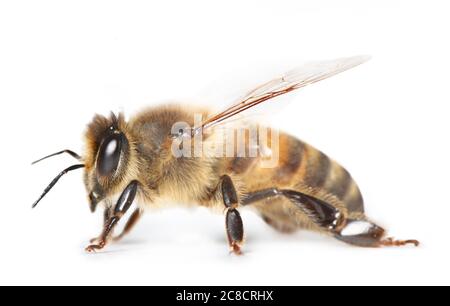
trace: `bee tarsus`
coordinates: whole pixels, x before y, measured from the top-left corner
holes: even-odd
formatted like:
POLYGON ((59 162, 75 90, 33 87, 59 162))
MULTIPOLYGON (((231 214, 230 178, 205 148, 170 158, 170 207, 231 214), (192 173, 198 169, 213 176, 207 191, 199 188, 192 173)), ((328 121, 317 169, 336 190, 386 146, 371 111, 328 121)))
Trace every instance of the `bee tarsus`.
POLYGON ((346 220, 346 224, 335 236, 337 239, 352 245, 363 247, 381 247, 404 246, 411 244, 415 245, 417 247, 420 243, 416 240, 396 240, 392 238, 385 238, 385 230, 381 227, 365 218, 357 220, 351 219, 346 220))
POLYGON ((418 240, 411 239, 413 240, 395 240, 394 238, 390 237, 380 241, 380 246, 404 246, 410 244, 411 244, 417 247, 421 244, 420 243, 418 240))

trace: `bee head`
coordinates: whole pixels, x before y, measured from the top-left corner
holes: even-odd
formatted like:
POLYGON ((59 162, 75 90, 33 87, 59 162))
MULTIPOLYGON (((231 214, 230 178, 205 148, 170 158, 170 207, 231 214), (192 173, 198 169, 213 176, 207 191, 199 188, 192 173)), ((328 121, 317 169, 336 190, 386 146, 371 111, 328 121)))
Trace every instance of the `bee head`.
POLYGON ((91 209, 94 213, 98 203, 113 195, 119 191, 126 183, 130 174, 129 167, 130 158, 132 155, 132 151, 127 130, 127 125, 121 113, 118 117, 112 113, 109 118, 97 114, 88 126, 85 136, 86 148, 84 156, 85 166, 85 173, 84 180, 88 195, 91 209))
POLYGON ((57 183, 62 176, 74 170, 84 168, 85 170, 84 181, 88 193, 91 210, 94 212, 98 203, 120 192, 124 189, 126 185, 137 177, 137 162, 129 162, 138 160, 136 154, 127 125, 121 113, 118 117, 112 113, 109 118, 97 114, 89 125, 85 135, 86 145, 86 150, 83 157, 70 150, 65 150, 49 155, 34 162, 32 164, 38 163, 51 157, 66 153, 77 159, 82 163, 73 165, 63 170, 55 177, 37 200, 33 203, 32 208, 36 207, 38 204, 57 183))

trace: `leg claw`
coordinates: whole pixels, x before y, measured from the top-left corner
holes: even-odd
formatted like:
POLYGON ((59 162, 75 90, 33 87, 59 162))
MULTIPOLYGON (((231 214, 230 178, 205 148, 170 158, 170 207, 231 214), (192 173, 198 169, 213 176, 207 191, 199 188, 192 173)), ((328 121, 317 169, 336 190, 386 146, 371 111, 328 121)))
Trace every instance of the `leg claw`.
POLYGON ((88 253, 96 253, 96 251, 103 249, 105 247, 106 243, 102 241, 99 242, 101 243, 96 244, 92 244, 85 248, 85 251, 88 253))
POLYGON ((412 244, 417 247, 421 244, 420 243, 418 240, 395 240, 395 239, 391 237, 392 238, 387 238, 381 241, 380 240, 380 245, 383 246, 404 246, 410 244, 412 244))
POLYGON ((237 243, 233 243, 230 248, 231 248, 230 253, 232 253, 236 255, 243 255, 242 250, 241 252, 241 248, 237 243))

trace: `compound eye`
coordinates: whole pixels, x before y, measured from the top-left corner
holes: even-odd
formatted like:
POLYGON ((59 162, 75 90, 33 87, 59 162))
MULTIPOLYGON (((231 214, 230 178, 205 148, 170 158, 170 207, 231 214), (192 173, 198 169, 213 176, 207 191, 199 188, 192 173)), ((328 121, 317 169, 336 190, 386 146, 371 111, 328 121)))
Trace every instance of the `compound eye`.
POLYGON ((105 139, 102 144, 100 148, 97 163, 97 169, 98 173, 102 176, 109 176, 113 174, 117 170, 119 163, 121 155, 122 147, 122 134, 112 134, 105 139))

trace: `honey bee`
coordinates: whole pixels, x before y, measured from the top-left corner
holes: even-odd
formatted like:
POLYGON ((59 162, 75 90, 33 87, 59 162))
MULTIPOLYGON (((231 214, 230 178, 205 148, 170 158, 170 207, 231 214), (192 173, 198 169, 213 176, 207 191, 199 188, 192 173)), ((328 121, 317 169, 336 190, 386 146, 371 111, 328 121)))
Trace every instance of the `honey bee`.
POLYGON ((257 154, 247 156, 237 153, 237 145, 228 146, 235 155, 217 156, 215 151, 229 141, 219 137, 219 128, 234 120, 234 127, 239 128, 241 120, 235 120, 245 111, 273 98, 322 80, 356 66, 366 61, 368 57, 358 56, 330 61, 310 63, 262 85, 251 91, 236 103, 222 112, 212 115, 206 110, 167 105, 141 111, 127 122, 122 114, 107 117, 96 115, 85 132, 85 153, 81 156, 68 149, 42 158, 36 162, 65 152, 81 162, 63 170, 49 185, 33 206, 37 205, 65 173, 84 167, 84 181, 92 213, 100 203, 104 208, 104 223, 102 233, 86 247, 86 252, 95 252, 104 248, 108 243, 118 240, 130 231, 143 214, 145 208, 161 205, 168 201, 221 209, 225 214, 226 231, 231 253, 240 254, 244 239, 243 223, 239 210, 247 206, 253 207, 269 225, 281 232, 293 232, 299 229, 308 229, 328 235, 349 244, 364 247, 401 246, 408 244, 420 245, 417 240, 397 240, 385 237, 385 230, 367 218, 364 212, 363 198, 357 185, 347 170, 320 151, 290 135, 283 133, 278 134, 271 130, 264 148, 269 154, 261 154, 263 144, 248 133, 244 133, 242 149, 247 152, 253 148, 260 149, 257 154), (113 232, 119 222, 131 208, 135 200, 137 204, 120 234, 114 237, 113 232), (277 163, 268 168, 263 166, 267 155, 278 155, 277 163), (193 113, 202 114, 200 124, 195 122, 193 113), (201 139, 200 151, 191 140, 201 139), (187 149, 191 154, 177 154, 187 149), (179 123, 184 123, 183 128, 179 128, 179 123))

